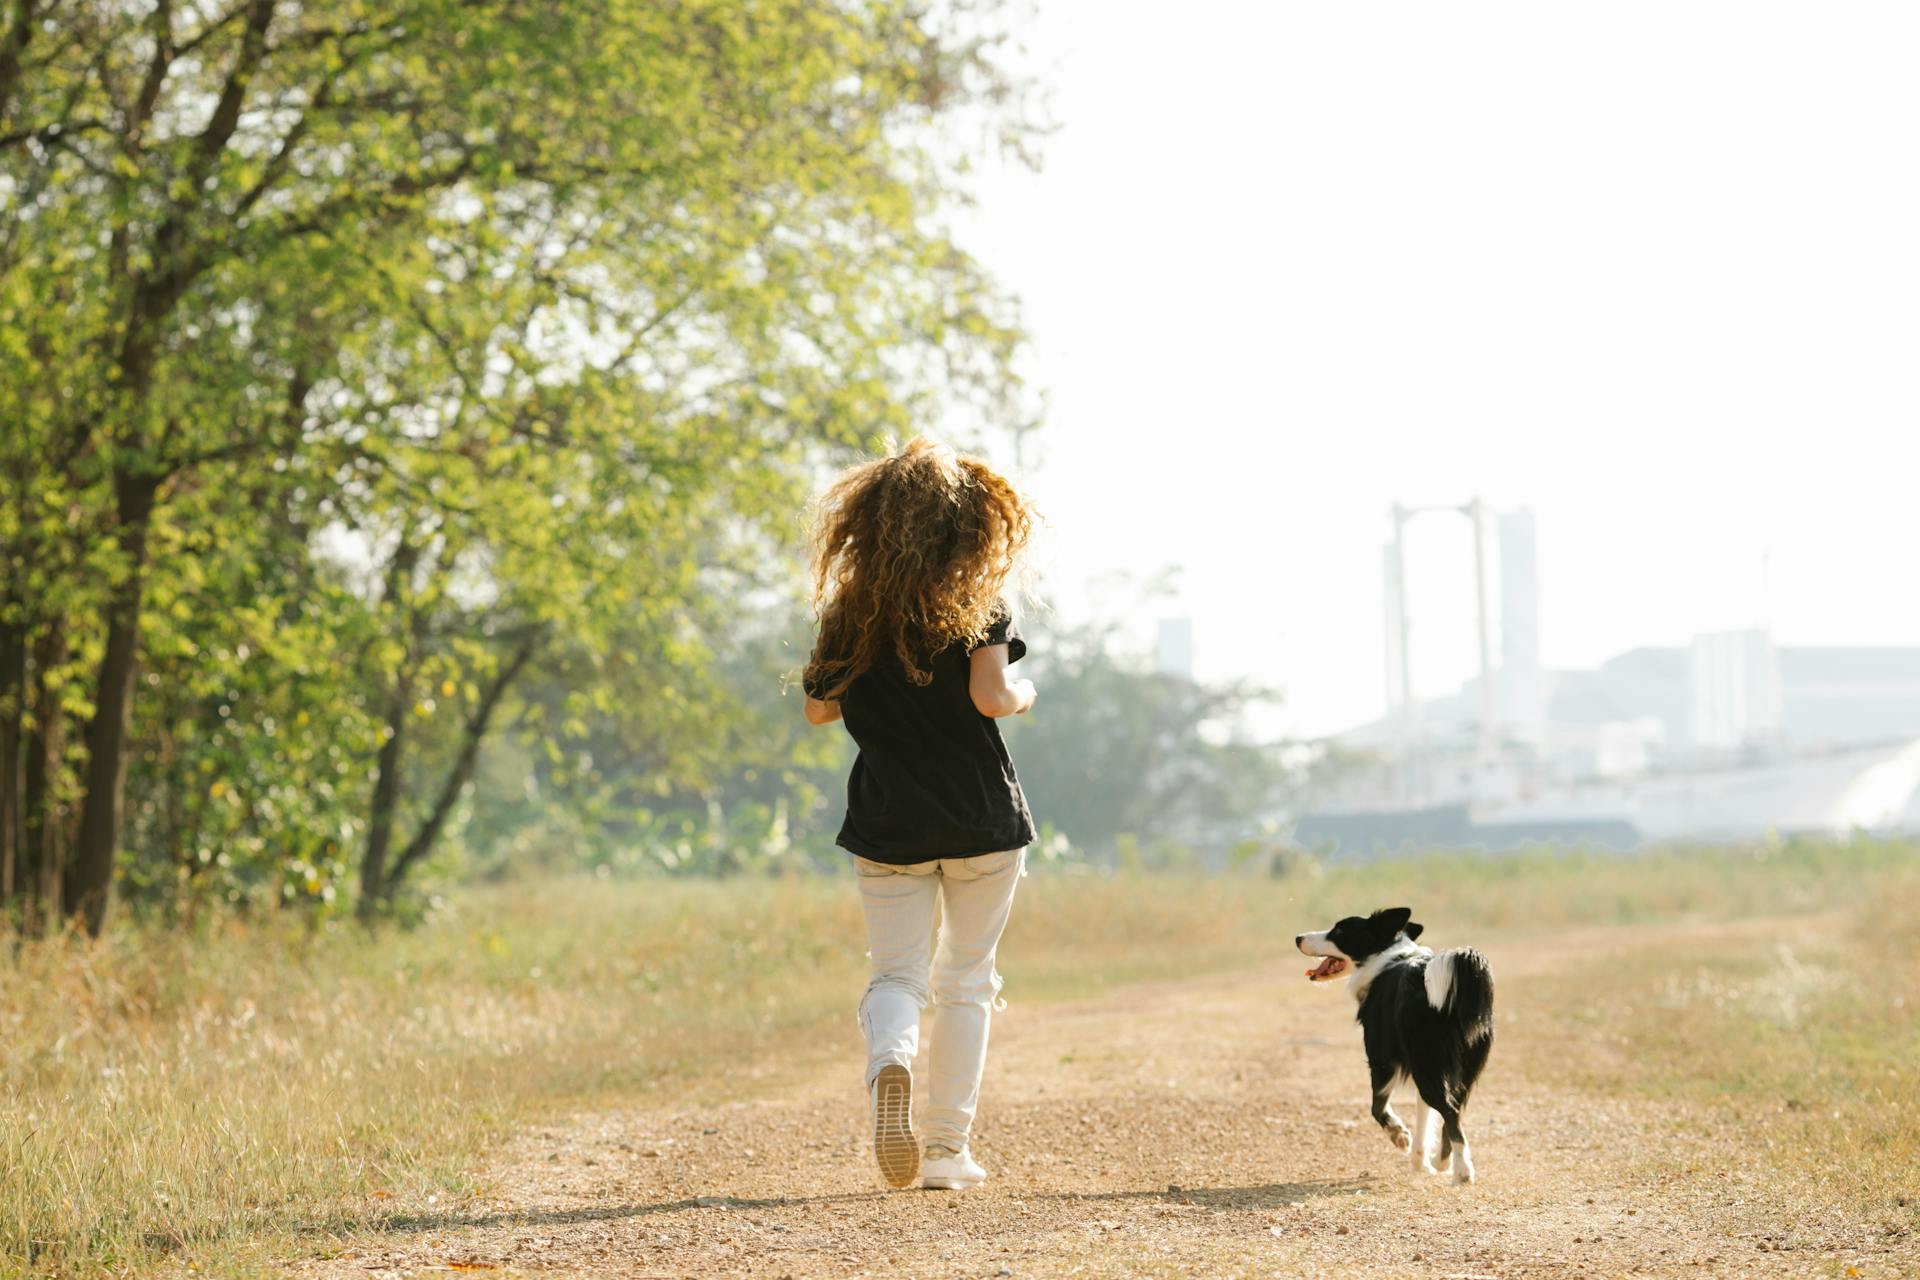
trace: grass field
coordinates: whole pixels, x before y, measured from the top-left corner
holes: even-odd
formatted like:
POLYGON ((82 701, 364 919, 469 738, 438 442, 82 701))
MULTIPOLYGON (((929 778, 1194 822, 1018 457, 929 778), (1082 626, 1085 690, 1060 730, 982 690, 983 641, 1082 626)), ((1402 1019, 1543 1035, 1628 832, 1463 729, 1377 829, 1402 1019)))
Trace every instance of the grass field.
MULTIPOLYGON (((179 1260, 213 1272, 246 1269, 267 1244, 351 1229, 394 1202, 462 1195, 472 1154, 542 1115, 640 1097, 707 1098, 796 1070, 797 1056, 851 1052, 851 1006, 863 983, 860 916, 849 880, 557 882, 462 891, 440 917, 412 932, 304 931, 283 920, 214 922, 185 937, 126 926, 95 947, 57 941, 20 947, 0 972, 0 1274, 129 1274, 179 1260)), ((1528 1009, 1583 1054, 1534 1051, 1512 1069, 1591 1094, 1669 1102, 1726 1129, 1745 1157, 1793 1171, 1810 1215, 1834 1206, 1916 1227, 1914 1164, 1920 1157, 1920 856, 1911 845, 1865 841, 1637 856, 1428 857, 1288 877, 1100 878, 1037 870, 1026 883, 1004 951, 1013 1000, 1062 1000, 1123 983, 1272 964, 1292 977, 1292 933, 1371 906, 1404 903, 1455 939, 1517 938, 1572 929, 1618 936, 1602 967, 1547 976, 1527 987, 1528 1009), (1645 925, 1817 915, 1835 919, 1817 952, 1783 950, 1752 929, 1680 954, 1629 945, 1645 925)))

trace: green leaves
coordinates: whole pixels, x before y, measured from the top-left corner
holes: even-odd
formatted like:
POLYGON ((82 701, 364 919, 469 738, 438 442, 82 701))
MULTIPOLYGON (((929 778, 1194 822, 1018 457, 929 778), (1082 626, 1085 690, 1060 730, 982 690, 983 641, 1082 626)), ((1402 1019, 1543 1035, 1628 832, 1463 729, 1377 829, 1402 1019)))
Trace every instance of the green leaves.
POLYGON ((504 733, 569 789, 684 794, 708 782, 760 712, 717 677, 721 636, 786 574, 812 467, 875 433, 1011 421, 1013 310, 979 268, 932 227, 954 191, 935 116, 997 114, 1014 96, 980 49, 993 9, 816 0, 611 1, 535 6, 466 0, 319 0, 246 9, 221 26, 191 5, 171 12, 174 58, 155 57, 152 13, 135 5, 52 9, 41 58, 0 103, 0 135, 31 139, 0 152, 0 555, 9 571, 0 617, 68 640, 64 663, 83 708, 110 592, 138 583, 145 668, 137 685, 124 862, 153 894, 216 892, 323 905, 381 821, 431 844, 460 834, 477 748, 504 733), (117 536, 116 485, 131 477, 161 481, 144 566, 117 536))

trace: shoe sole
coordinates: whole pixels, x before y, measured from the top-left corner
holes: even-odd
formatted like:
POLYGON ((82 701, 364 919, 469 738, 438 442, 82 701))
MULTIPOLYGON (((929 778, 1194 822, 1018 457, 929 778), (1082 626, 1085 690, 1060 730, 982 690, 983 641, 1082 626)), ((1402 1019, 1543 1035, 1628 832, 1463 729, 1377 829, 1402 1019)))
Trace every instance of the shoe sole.
POLYGON ((959 1191, 972 1189, 981 1185, 981 1180, 976 1180, 949 1178, 927 1178, 922 1184, 924 1189, 933 1190, 959 1191))
POLYGON ((882 1068, 875 1079, 874 1122, 874 1152, 879 1169, 888 1186, 898 1189, 910 1186, 918 1175, 920 1164, 920 1150, 913 1131, 911 1112, 912 1092, 911 1073, 904 1067, 892 1063, 882 1068))

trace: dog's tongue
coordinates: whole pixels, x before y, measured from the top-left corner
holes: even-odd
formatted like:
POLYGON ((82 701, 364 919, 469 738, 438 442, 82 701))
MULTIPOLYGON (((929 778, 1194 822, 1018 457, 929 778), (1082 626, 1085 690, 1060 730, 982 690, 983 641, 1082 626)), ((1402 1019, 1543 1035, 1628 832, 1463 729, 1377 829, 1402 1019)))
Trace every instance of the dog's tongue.
POLYGON ((1321 980, 1332 975, 1338 962, 1336 957, 1328 957, 1323 959, 1317 967, 1307 972, 1306 976, 1311 980, 1321 980))

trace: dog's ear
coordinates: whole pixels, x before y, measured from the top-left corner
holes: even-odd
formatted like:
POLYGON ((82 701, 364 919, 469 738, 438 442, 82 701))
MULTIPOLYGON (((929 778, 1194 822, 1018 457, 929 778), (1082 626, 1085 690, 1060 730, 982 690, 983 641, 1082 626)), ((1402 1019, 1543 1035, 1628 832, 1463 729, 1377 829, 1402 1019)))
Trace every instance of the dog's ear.
POLYGON ((1417 940, 1424 930, 1424 926, 1417 922, 1411 922, 1406 925, 1402 931, 1409 940, 1417 940))
POLYGON ((1402 907, 1397 907, 1374 912, 1373 920, 1384 926, 1390 935, 1399 933, 1405 928, 1411 919, 1411 909, 1402 907))

